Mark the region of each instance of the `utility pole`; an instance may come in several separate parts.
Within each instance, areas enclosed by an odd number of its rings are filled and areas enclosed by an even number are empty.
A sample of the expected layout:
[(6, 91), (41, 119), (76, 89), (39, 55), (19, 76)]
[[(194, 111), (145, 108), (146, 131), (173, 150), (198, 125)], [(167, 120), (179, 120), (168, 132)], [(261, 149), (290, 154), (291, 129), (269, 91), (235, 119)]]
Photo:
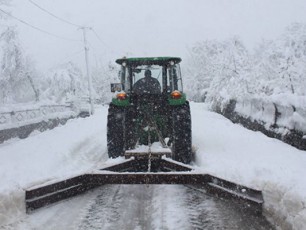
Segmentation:
[(86, 30), (88, 29), (92, 29), (89, 27), (81, 27), (79, 28), (83, 30), (84, 43), (85, 55), (86, 67), (86, 71), (88, 82), (89, 99), (90, 103), (90, 114), (93, 115), (94, 113), (94, 108), (93, 93), (92, 82), (92, 78), (90, 73), (89, 66), (88, 53), (89, 49), (86, 37)]

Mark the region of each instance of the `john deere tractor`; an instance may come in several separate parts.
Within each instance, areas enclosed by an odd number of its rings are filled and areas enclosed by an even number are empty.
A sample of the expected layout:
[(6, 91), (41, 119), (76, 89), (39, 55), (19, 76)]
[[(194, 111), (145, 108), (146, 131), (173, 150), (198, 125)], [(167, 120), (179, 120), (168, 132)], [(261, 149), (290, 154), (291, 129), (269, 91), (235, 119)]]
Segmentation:
[(26, 190), (26, 209), (28, 213), (36, 209), (79, 194), (101, 185), (110, 184), (181, 184), (200, 185), (206, 193), (222, 198), (235, 199), (244, 204), (244, 208), (253, 208), (258, 213), (262, 212), (263, 199), (262, 192), (236, 184), (208, 174), (193, 173), (194, 167), (187, 165), (191, 160), (191, 121), (189, 104), (183, 91), (180, 67), (181, 58), (175, 57), (157, 57), (155, 58), (124, 58), (115, 60), (121, 67), (119, 72), (120, 82), (111, 84), (111, 88), (115, 96), (109, 106), (107, 129), (107, 143), (109, 158), (115, 158), (123, 155), (127, 159), (93, 172), (75, 176), (64, 180), (33, 187)]
[(175, 57), (143, 57), (141, 58), (127, 58), (117, 59), (115, 62), (121, 66), (119, 73), (120, 83), (115, 83), (111, 84), (111, 91), (116, 94), (109, 106), (107, 128), (107, 140), (108, 154), (110, 158), (115, 158), (120, 156), (124, 156), (127, 151), (132, 150), (142, 145), (149, 146), (156, 142), (160, 142), (163, 146), (171, 149), (171, 156), (174, 160), (189, 164), (191, 160), (191, 120), (189, 103), (186, 99), (186, 95), (183, 91), (182, 79), (181, 75), (180, 66), (181, 58)]

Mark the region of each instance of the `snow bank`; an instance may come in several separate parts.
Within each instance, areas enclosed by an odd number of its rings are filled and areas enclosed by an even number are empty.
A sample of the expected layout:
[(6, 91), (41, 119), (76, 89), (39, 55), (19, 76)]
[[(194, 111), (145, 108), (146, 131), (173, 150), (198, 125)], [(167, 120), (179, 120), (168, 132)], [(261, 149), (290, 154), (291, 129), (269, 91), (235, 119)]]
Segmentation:
[(301, 103), (298, 107), (294, 106), (293, 100), (285, 100), (281, 105), (274, 101), (273, 97), (269, 98), (266, 97), (262, 98), (256, 97), (236, 100), (220, 99), (212, 101), (210, 107), (214, 111), (223, 115), (235, 123), (238, 123), (249, 129), (259, 131), (270, 137), (276, 138), (297, 148), (302, 150), (306, 150), (306, 142), (304, 137), (306, 133), (306, 110), (303, 106), (303, 100), (306, 100), (306, 97), (298, 97), (297, 95), (295, 99), (300, 98), (299, 102)]
[(206, 172), (225, 179), (261, 190), (263, 191), (265, 202), (265, 211), (268, 216), (272, 217), (275, 223), (285, 229), (306, 229), (306, 181), (302, 179), (306, 172), (306, 152), (298, 150), (278, 140), (269, 138), (259, 132), (253, 132), (229, 121), (229, 120), (218, 114), (206, 111), (208, 106), (203, 104), (199, 104), (191, 103), (193, 126), (193, 143), (198, 149), (196, 156), (196, 164), (203, 168)]
[(43, 121), (47, 121), (50, 119), (54, 119), (58, 118), (60, 119), (72, 117), (76, 117), (78, 115), (77, 111), (72, 108), (71, 106), (63, 104), (54, 104), (50, 103), (46, 104), (36, 103), (38, 104), (21, 104), (19, 108), (17, 105), (19, 104), (9, 106), (4, 106), (0, 111), (0, 130), (10, 129), (28, 125), (38, 123)]
[[(249, 99), (237, 100), (235, 108), (235, 112), (244, 117), (253, 120), (264, 123), (268, 129), (272, 126), (277, 126), (281, 129), (275, 129), (276, 132), (281, 132), (285, 130), (292, 130), (294, 129), (298, 131), (306, 132), (306, 96), (299, 96), (284, 94), (274, 95), (270, 97), (256, 97)], [(284, 132), (280, 134), (285, 134)]]
[(103, 155), (106, 151), (106, 140), (105, 142), (106, 125), (104, 117), (106, 113), (107, 108), (103, 107), (96, 112), (95, 116), (86, 118), (69, 120), (65, 126), (58, 127), (52, 130), (36, 135), (32, 135), (26, 139), (13, 141), (5, 143), (0, 146), (0, 176), (1, 180), (0, 195), (0, 223), (4, 225), (15, 222), (18, 217), (18, 213), (22, 216), (25, 212), (24, 201), (24, 191), (26, 188), (52, 180), (66, 178), (72, 175), (78, 174), (95, 168), (97, 162), (101, 161)]
[[(294, 130), (301, 131), (306, 133), (306, 96), (300, 96), (289, 94), (276, 94), (278, 95), (264, 96), (265, 97), (258, 96), (246, 97), (242, 99), (233, 100), (235, 103), (231, 109), (239, 115), (245, 118), (251, 119), (252, 121), (256, 121), (260, 123), (265, 124), (266, 129), (277, 126), (280, 129), (275, 129), (273, 130), (282, 134), (287, 134), (283, 131)], [(222, 112), (229, 106), (231, 102), (231, 98), (227, 97), (228, 98), (220, 98), (217, 100), (212, 100), (211, 107), (213, 111)]]

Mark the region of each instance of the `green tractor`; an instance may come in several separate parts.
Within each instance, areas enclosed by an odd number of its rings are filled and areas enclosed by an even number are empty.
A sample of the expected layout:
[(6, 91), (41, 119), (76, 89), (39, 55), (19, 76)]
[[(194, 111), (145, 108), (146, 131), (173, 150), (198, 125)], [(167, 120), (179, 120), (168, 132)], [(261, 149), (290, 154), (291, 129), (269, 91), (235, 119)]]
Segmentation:
[(124, 156), (127, 160), (123, 160), (94, 172), (76, 176), (52, 183), (27, 189), (25, 195), (26, 213), (39, 208), (70, 197), (77, 195), (101, 185), (110, 184), (184, 184), (197, 185), (206, 193), (225, 199), (236, 200), (244, 204), (244, 208), (252, 208), (258, 213), (262, 212), (263, 199), (262, 192), (218, 178), (208, 174), (202, 174), (198, 172), (192, 172), (195, 168), (187, 164), (191, 162), (191, 124), (190, 107), (182, 88), (182, 81), (179, 63), (182, 59), (175, 57), (158, 57), (154, 58), (124, 58), (115, 60), (122, 67), (119, 72), (120, 82), (111, 84), (111, 90), (116, 94), (109, 106), (107, 129), (107, 143), (109, 158)]
[(120, 82), (111, 84), (111, 91), (115, 92), (115, 96), (109, 106), (107, 129), (107, 143), (109, 158), (124, 156), (127, 160), (123, 160), (94, 172), (76, 176), (52, 183), (27, 189), (25, 195), (25, 203), (27, 213), (39, 208), (70, 197), (77, 195), (101, 185), (112, 184), (185, 184), (196, 185), (195, 189), (199, 187), (206, 193), (225, 199), (236, 200), (244, 204), (244, 208), (252, 208), (258, 213), (262, 212), (263, 200), (262, 192), (218, 178), (208, 174), (202, 174), (198, 172), (193, 172), (194, 167), (185, 164), (191, 163), (191, 124), (190, 107), (182, 88), (182, 81), (179, 63), (182, 59), (175, 57), (158, 57), (154, 58), (124, 58), (115, 60), (122, 67), (119, 72)]
[(126, 156), (127, 151), (132, 151), (140, 146), (152, 146), (153, 143), (160, 142), (164, 148), (170, 149), (170, 157), (175, 160), (187, 164), (191, 162), (192, 141), (191, 140), (191, 119), (189, 103), (186, 99), (186, 95), (183, 91), (180, 65), (181, 59), (177, 57), (145, 57), (141, 58), (127, 58), (117, 59), (115, 62), (121, 66), (119, 73), (120, 83), (115, 83), (111, 84), (111, 90), (117, 96), (113, 98), (109, 106), (107, 128), (107, 140), (108, 154), (110, 158), (115, 158), (121, 156)]

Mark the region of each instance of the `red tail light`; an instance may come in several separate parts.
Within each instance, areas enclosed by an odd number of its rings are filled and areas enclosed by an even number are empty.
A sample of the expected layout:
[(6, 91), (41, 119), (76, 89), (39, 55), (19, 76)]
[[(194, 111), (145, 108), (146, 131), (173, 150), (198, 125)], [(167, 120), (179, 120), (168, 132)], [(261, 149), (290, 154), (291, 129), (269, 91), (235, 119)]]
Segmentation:
[(171, 93), (171, 97), (174, 99), (180, 99), (182, 96), (181, 92), (180, 92), (176, 90)]
[(116, 96), (118, 100), (125, 100), (127, 96), (125, 92), (120, 92), (122, 93), (118, 93)]

